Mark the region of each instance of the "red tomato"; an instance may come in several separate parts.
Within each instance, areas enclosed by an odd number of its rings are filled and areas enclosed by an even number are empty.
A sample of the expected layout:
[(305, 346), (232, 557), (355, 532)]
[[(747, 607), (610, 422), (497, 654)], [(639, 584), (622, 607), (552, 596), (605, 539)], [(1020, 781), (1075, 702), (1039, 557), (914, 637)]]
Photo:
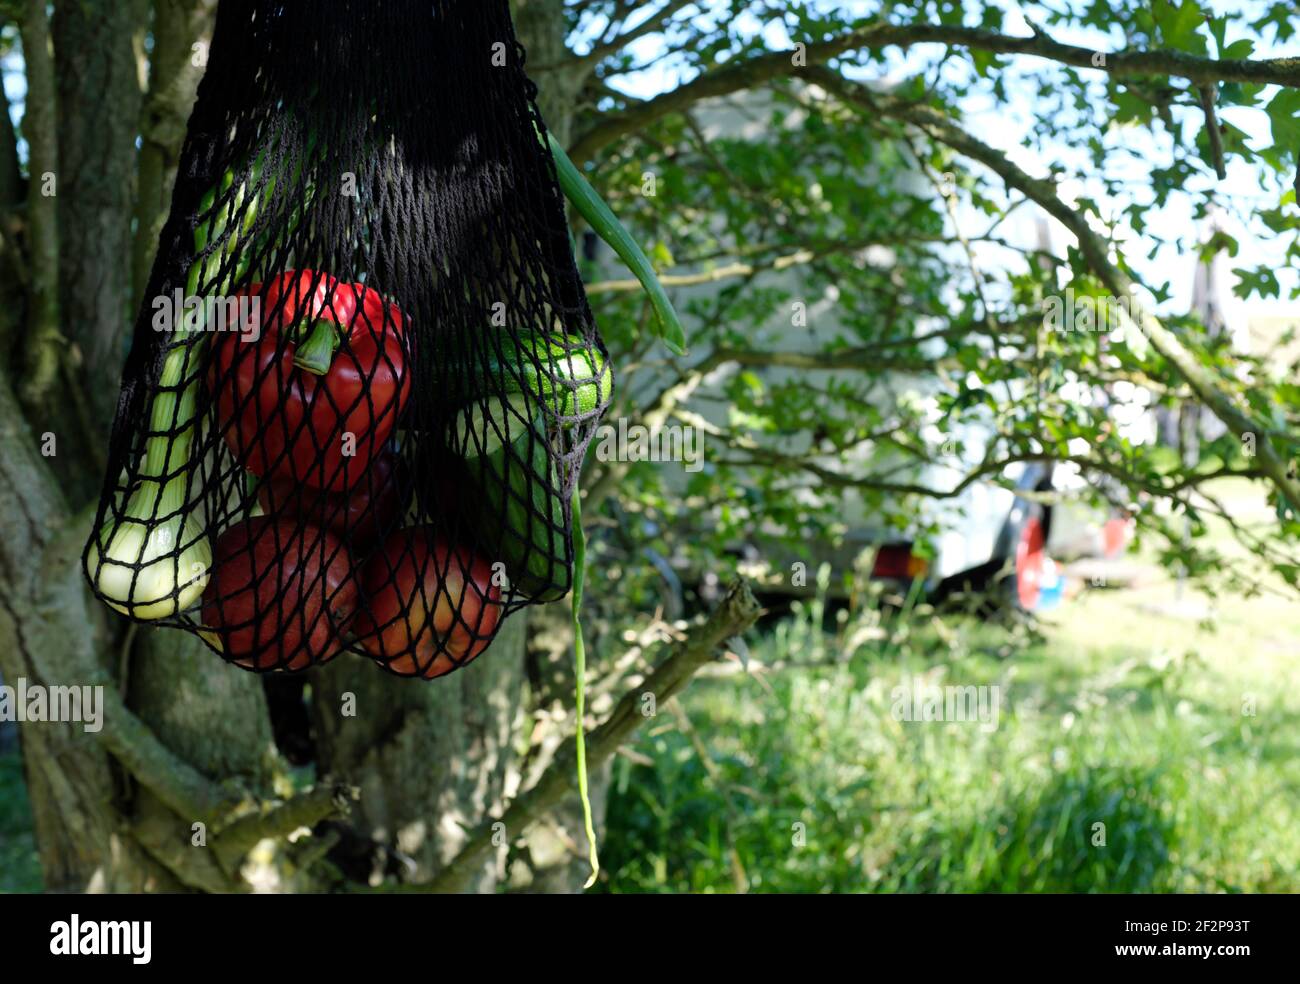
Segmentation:
[(399, 524), (403, 517), (409, 481), (405, 480), (401, 459), (392, 451), (385, 451), (371, 461), (369, 473), (347, 493), (334, 493), (298, 484), (292, 479), (277, 476), (259, 483), (257, 492), (260, 504), (267, 514), (301, 516), (315, 525), (324, 527), (354, 546), (371, 546)]
[[(224, 439), (244, 468), (263, 478), (277, 477), (335, 492), (351, 489), (365, 477), (372, 458), (382, 453), (410, 394), (401, 312), (372, 288), (342, 283), (326, 274), (305, 270), (287, 272), (262, 285), (252, 285), (247, 293), (260, 297), (262, 315), (257, 339), (231, 329), (217, 334), (210, 384), (216, 396)], [(332, 340), (338, 351), (316, 351), (316, 361), (308, 360), (302, 349), (321, 323), (322, 339)]]
[(400, 530), (388, 537), (381, 552), (368, 563), (363, 574), (363, 588), (368, 604), (357, 615), (356, 632), (365, 651), (397, 674), (433, 678), (463, 666), (487, 649), (502, 614), (500, 587), (493, 584), (490, 562), (463, 546), (451, 548), (427, 526)]
[(224, 532), (217, 541), (210, 580), (203, 594), (202, 618), (227, 656), (239, 665), (258, 670), (282, 669), (297, 670), (332, 658), (345, 647), (331, 617), (348, 614), (355, 605), (357, 586), (348, 552), (332, 533), (288, 519), (263, 516), (236, 523)]

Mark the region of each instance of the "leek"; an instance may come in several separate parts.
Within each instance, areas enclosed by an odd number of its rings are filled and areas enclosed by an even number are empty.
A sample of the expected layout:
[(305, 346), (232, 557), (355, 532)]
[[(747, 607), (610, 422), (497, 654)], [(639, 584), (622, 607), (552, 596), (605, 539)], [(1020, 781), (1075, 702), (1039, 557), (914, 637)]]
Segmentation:
[[(195, 604), (206, 586), (212, 554), (202, 523), (186, 510), (189, 456), (192, 446), (200, 348), (187, 325), (175, 334), (182, 337), (168, 351), (150, 411), (150, 431), (138, 479), (121, 514), (107, 520), (90, 548), (89, 574), (101, 597), (113, 608), (137, 619), (153, 620), (171, 616)], [(192, 329), (202, 332), (202, 324), (196, 322)]]
[[(113, 608), (135, 619), (156, 620), (178, 614), (196, 603), (207, 584), (213, 554), (202, 523), (187, 507), (187, 489), (198, 393), (202, 377), (206, 305), (201, 303), (185, 309), (182, 323), (173, 332), (149, 411), (149, 430), (137, 479), (120, 514), (114, 514), (102, 526), (88, 551), (87, 572), (100, 597)], [(218, 271), (229, 257), (234, 261), (229, 282), (237, 285), (247, 268), (246, 238), (252, 226), (263, 194), (270, 196), (273, 184), (249, 197), (247, 189), (258, 184), (262, 158), (253, 164), (248, 182), (238, 188), (226, 213), (238, 216), (238, 224), (228, 232), (221, 214), (195, 229), (196, 254), (202, 254), (212, 239), (221, 240), (211, 260)], [(201, 212), (206, 214), (234, 182), (233, 172), (226, 172), (219, 189), (210, 190), (201, 202)], [(187, 281), (186, 299), (197, 296), (207, 264), (202, 258), (191, 267)]]

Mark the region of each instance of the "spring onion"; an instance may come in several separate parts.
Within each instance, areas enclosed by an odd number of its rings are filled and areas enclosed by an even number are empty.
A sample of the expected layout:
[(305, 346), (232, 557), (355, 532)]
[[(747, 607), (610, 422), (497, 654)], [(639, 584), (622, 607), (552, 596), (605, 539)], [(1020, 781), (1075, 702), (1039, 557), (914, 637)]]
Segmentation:
[[(202, 377), (206, 304), (186, 305), (181, 323), (173, 331), (148, 414), (149, 428), (139, 472), (123, 509), (109, 517), (90, 546), (87, 571), (100, 596), (113, 608), (136, 619), (153, 620), (172, 616), (196, 604), (206, 585), (213, 554), (202, 522), (188, 504), (189, 461), (194, 437), (197, 396)], [(237, 283), (247, 269), (246, 237), (254, 222), (260, 200), (271, 188), (248, 195), (247, 187), (257, 187), (262, 158), (253, 165), (248, 182), (238, 188), (229, 205), (195, 230), (196, 255), (200, 257), (188, 273), (186, 298), (197, 296), (205, 269), (221, 269), (229, 257), (232, 261), (230, 283)], [(219, 188), (208, 192), (200, 204), (205, 215), (234, 182), (233, 174), (227, 171)], [(222, 213), (239, 217), (235, 230), (227, 232)], [(202, 259), (210, 241), (219, 242), (212, 256)]]
[[(200, 347), (196, 338), (181, 338), (169, 349), (150, 411), (150, 431), (138, 479), (120, 515), (110, 517), (91, 546), (88, 571), (100, 594), (110, 606), (134, 618), (153, 620), (179, 613), (197, 601), (205, 586), (212, 555), (202, 524), (186, 507), (189, 458), (193, 436)], [(176, 335), (185, 335), (191, 327), (188, 322)]]
[(560, 186), (565, 195), (596, 233), (606, 241), (641, 283), (653, 307), (658, 324), (658, 336), (669, 350), (678, 355), (685, 354), (686, 338), (681, 321), (651, 265), (641, 248), (585, 178), (550, 132), (546, 140), (555, 163)]
[(597, 843), (589, 794), (586, 757), (584, 716), (585, 710), (585, 677), (586, 671), (585, 646), (580, 613), (585, 582), (586, 550), (585, 535), (582, 526), (579, 489), (575, 486), (572, 496), (572, 515), (575, 571), (571, 603), (571, 612), (575, 652), (575, 704), (576, 724), (575, 745), (578, 786), (591, 871), (583, 889), (588, 888), (595, 884), (600, 870)]

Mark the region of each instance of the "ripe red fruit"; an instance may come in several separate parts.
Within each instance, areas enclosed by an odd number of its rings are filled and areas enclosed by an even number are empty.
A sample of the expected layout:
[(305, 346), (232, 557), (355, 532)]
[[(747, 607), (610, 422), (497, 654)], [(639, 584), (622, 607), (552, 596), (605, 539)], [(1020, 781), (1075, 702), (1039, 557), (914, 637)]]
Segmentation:
[(335, 621), (341, 621), (355, 606), (357, 585), (351, 571), (352, 562), (340, 540), (330, 532), (287, 518), (264, 516), (237, 522), (223, 533), (215, 546), (213, 571), (203, 595), (202, 619), (225, 654), (238, 665), (257, 670), (287, 669), (296, 671), (328, 660), (345, 648)]
[(363, 589), (367, 604), (357, 615), (356, 630), (360, 643), (367, 653), (400, 675), (419, 675), (429, 679), (445, 674), (468, 663), (488, 647), (502, 614), (500, 587), (492, 583), (492, 569), (488, 561), (465, 546), (451, 547), (426, 526), (397, 531), (386, 540), (382, 550), (367, 565), (363, 575)]
[(401, 460), (396, 454), (386, 451), (372, 461), (364, 479), (347, 493), (334, 493), (297, 483), (292, 478), (274, 477), (259, 483), (257, 493), (259, 502), (267, 514), (281, 516), (300, 516), (312, 524), (326, 528), (355, 547), (372, 545), (400, 523), (405, 511), (405, 498), (410, 483), (404, 480)]

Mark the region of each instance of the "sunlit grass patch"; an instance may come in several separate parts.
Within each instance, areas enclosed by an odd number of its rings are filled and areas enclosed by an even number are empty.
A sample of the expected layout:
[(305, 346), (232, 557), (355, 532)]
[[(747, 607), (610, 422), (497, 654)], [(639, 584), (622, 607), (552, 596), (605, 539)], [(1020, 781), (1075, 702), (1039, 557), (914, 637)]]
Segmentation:
[[(613, 891), (1164, 892), (1300, 890), (1300, 706), (1295, 653), (1264, 645), (1269, 638), (1300, 638), (1292, 622), (1257, 619), (1247, 599), (1220, 605), (1221, 618), (1238, 624), (1215, 633), (1152, 614), (1140, 592), (1105, 592), (1086, 597), (1042, 625), (1043, 634), (964, 619), (939, 622), (923, 608), (901, 623), (873, 610), (827, 634), (813, 605), (750, 648), (758, 664), (808, 662), (753, 678), (701, 679), (682, 701), (698, 739), (690, 742), (672, 716), (662, 714), (636, 748), (654, 764), (616, 763), (604, 855)], [(923, 686), (996, 687), (1001, 704), (994, 728), (972, 721), (899, 721), (898, 694)], [(711, 754), (708, 769), (698, 758), (701, 746)]]

